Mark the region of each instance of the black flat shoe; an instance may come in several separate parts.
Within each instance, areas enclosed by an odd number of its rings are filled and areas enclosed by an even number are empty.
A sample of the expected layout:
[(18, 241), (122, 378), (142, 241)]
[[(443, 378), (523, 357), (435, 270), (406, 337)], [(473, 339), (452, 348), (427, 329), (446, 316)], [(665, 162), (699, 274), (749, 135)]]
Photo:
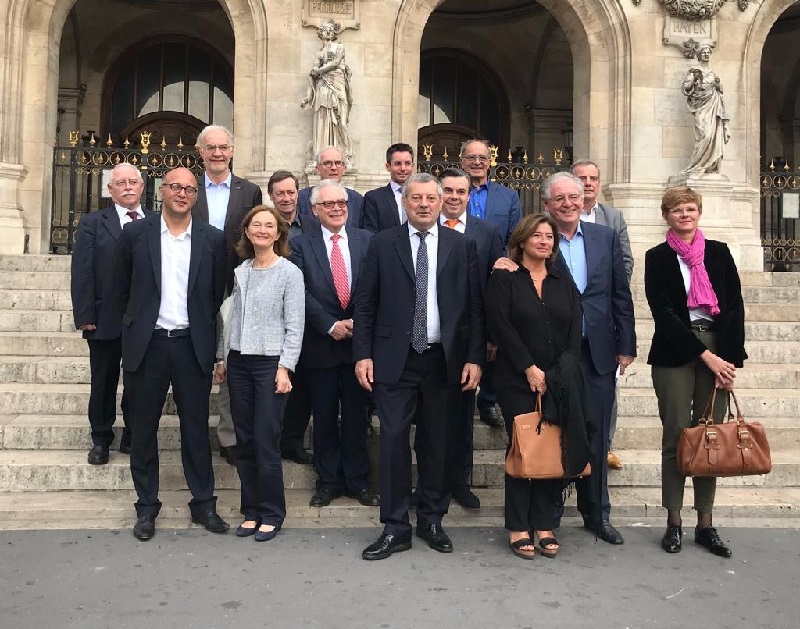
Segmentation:
[(682, 547), (682, 529), (681, 525), (668, 525), (666, 531), (661, 540), (661, 546), (666, 552), (672, 554), (680, 552)]
[(133, 528), (133, 535), (141, 541), (146, 541), (152, 538), (155, 533), (155, 523), (156, 515), (151, 514), (149, 515), (145, 515), (138, 518)]
[(427, 542), (430, 547), (438, 552), (445, 553), (453, 553), (453, 547), (452, 542), (449, 537), (444, 531), (440, 524), (436, 524), (432, 523), (424, 527), (417, 526), (416, 532), (417, 536)]
[(294, 450), (284, 451), (281, 454), (282, 459), (294, 461), (296, 463), (305, 465), (309, 465), (313, 464), (313, 455), (303, 448), (298, 448)]
[(228, 464), (235, 467), (236, 463), (236, 446), (230, 446), (228, 447), (220, 446), (219, 451), (220, 456), (225, 459)]
[(492, 408), (479, 409), (479, 416), (481, 421), (491, 427), (503, 427), (505, 424), (504, 419), (496, 407), (490, 407)]
[(705, 547), (712, 553), (721, 557), (728, 558), (732, 556), (732, 551), (724, 544), (719, 535), (716, 528), (712, 527), (695, 528), (695, 543)]
[(256, 519), (257, 520), (252, 520), (256, 523), (254, 527), (244, 527), (243, 525), (239, 525), (236, 530), (235, 533), (237, 537), (246, 537), (254, 534), (261, 524), (261, 521)]
[(257, 542), (264, 542), (269, 541), (275, 538), (280, 530), (281, 526), (276, 526), (270, 531), (261, 531), (260, 528), (254, 532), (254, 540)]
[(412, 547), (411, 534), (402, 537), (398, 537), (392, 534), (382, 533), (378, 540), (366, 548), (362, 552), (362, 559), (367, 560), (381, 560), (390, 557), (392, 554), (408, 550)]

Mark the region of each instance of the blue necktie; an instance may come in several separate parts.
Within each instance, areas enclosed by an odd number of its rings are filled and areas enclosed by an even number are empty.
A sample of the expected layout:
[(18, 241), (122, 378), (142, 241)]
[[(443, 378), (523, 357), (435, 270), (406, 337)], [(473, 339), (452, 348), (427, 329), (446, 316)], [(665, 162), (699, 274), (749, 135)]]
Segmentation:
[(429, 232), (417, 232), (420, 242), (416, 262), (415, 303), (413, 319), (411, 345), (416, 352), (421, 354), (428, 348), (427, 329), (427, 309), (428, 271), (428, 257), (425, 239)]

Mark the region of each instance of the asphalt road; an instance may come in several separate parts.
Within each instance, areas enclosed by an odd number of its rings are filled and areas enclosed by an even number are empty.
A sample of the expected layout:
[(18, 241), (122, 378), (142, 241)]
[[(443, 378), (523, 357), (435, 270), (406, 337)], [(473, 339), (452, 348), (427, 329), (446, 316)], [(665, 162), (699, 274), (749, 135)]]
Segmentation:
[(735, 551), (732, 559), (721, 559), (696, 546), (689, 530), (681, 554), (668, 555), (659, 549), (660, 528), (623, 528), (626, 545), (613, 548), (579, 528), (567, 527), (560, 530), (561, 551), (556, 559), (521, 560), (510, 554), (503, 529), (450, 528), (456, 551), (449, 555), (438, 554), (415, 537), (413, 549), (379, 562), (362, 562), (359, 552), (376, 538), (378, 529), (284, 529), (274, 541), (258, 544), (249, 538), (213, 535), (199, 528), (174, 531), (159, 529), (153, 541), (138, 543), (128, 531), (0, 531), (0, 628), (7, 629), (22, 627), (91, 628), (254, 627), (407, 628), (455, 629), (509, 627), (604, 628), (608, 627), (791, 628), (800, 626), (800, 531), (796, 529), (720, 529)]

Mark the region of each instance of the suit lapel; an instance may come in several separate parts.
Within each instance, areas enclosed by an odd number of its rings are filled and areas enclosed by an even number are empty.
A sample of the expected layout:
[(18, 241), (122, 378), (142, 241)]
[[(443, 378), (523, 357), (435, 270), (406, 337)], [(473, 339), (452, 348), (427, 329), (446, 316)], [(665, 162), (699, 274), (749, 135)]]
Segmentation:
[(192, 233), (190, 237), (191, 247), (189, 273), (187, 291), (187, 296), (191, 295), (194, 284), (197, 278), (205, 242), (205, 224), (199, 223), (197, 224), (193, 223), (192, 228)]
[(487, 182), (487, 187), (486, 206), (483, 219), (486, 221), (491, 214), (496, 204), (495, 202), (494, 186), (491, 182)]
[(157, 286), (160, 296), (161, 292), (161, 258), (160, 235), (161, 220), (152, 220), (149, 226), (147, 237), (147, 242), (152, 264), (155, 282)]
[(226, 210), (225, 223), (226, 229), (233, 213), (232, 209), (239, 207), (241, 204), (240, 199), (242, 192), (242, 180), (232, 176), (231, 181), (229, 198)]
[(387, 207), (391, 208), (392, 212), (393, 224), (397, 226), (401, 225), (400, 218), (396, 200), (394, 192), (390, 184), (384, 187), (384, 192), (386, 199), (386, 203)]
[(412, 281), (416, 280), (413, 264), (409, 234), (408, 230), (404, 228), (397, 231), (398, 234), (395, 246), (401, 262)]
[(118, 240), (122, 230), (120, 223), (119, 216), (115, 207), (113, 206), (102, 211), (103, 224), (114, 240)]
[(315, 255), (318, 264), (332, 291), (336, 294), (336, 292), (329, 261), (326, 247), (321, 229), (317, 229), (311, 233), (311, 241), (312, 249)]
[(583, 222), (582, 226), (587, 272), (587, 286), (588, 288), (595, 270), (600, 268), (600, 263), (598, 253), (600, 249), (597, 245), (596, 231), (591, 228), (587, 229), (587, 224)]
[(446, 233), (449, 228), (440, 225), (438, 229), (439, 244), (437, 254), (437, 278), (440, 276), (442, 271), (453, 248), (454, 243), (454, 239), (450, 233)]
[(201, 221), (207, 223), (209, 222), (209, 216), (206, 192), (205, 183), (205, 175), (203, 174), (198, 179), (198, 191), (197, 200), (194, 208), (193, 209), (193, 216), (196, 216)]
[(358, 234), (353, 230), (349, 236), (349, 249), (351, 262), (352, 280), (350, 288), (352, 296), (360, 271), (361, 254), (363, 245), (359, 234)]

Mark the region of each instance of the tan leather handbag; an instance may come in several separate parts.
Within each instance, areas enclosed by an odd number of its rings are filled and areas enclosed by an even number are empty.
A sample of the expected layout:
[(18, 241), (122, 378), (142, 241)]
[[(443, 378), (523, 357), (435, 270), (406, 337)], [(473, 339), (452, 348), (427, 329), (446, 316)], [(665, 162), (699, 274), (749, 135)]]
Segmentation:
[[(763, 426), (757, 422), (746, 423), (734, 392), (730, 392), (728, 399), (728, 415), (726, 423), (715, 424), (713, 420), (713, 411), (717, 390), (715, 389), (698, 425), (683, 430), (677, 446), (677, 459), (680, 472), (685, 476), (702, 477), (723, 477), (768, 474), (772, 468), (769, 445)], [(730, 403), (732, 397), (736, 410), (736, 421), (734, 418)]]
[[(543, 480), (565, 478), (565, 471), (562, 466), (561, 457), (561, 427), (541, 421), (541, 396), (537, 396), (536, 409), (532, 412), (515, 416), (514, 420), (511, 445), (505, 459), (505, 470), (508, 475), (517, 478)], [(591, 475), (591, 467), (589, 462), (578, 477)]]

